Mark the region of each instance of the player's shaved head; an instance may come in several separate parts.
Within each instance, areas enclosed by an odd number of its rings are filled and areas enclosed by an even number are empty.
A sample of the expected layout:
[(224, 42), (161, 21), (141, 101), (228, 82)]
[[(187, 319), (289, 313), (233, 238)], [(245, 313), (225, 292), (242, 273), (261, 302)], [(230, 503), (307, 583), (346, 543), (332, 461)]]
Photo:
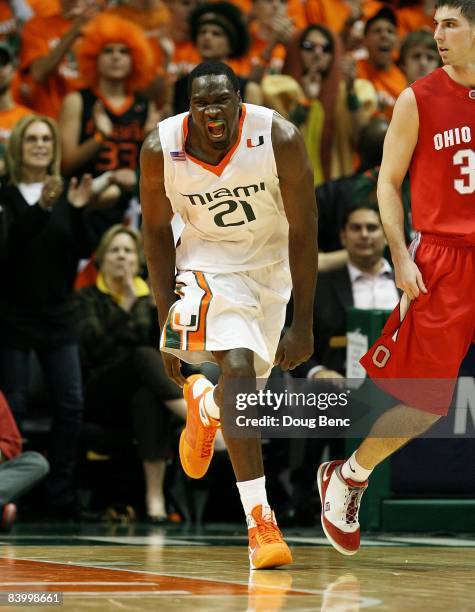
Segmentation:
[(475, 25), (475, 0), (436, 0), (435, 10), (444, 7), (449, 7), (459, 9), (461, 14), (471, 23), (469, 24)]
[(214, 60), (210, 60), (201, 63), (192, 70), (188, 77), (188, 96), (191, 96), (193, 82), (196, 78), (211, 75), (223, 75), (227, 77), (233, 89), (236, 93), (239, 92), (239, 83), (233, 70), (226, 64)]

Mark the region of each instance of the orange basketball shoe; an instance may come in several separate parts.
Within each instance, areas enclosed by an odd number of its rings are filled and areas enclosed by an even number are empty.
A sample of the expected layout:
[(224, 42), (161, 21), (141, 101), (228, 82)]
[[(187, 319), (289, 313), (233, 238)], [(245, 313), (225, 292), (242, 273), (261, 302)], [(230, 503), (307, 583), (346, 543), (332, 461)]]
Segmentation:
[(273, 511), (267, 506), (258, 505), (254, 507), (247, 519), (249, 540), (249, 556), (251, 569), (261, 569), (277, 567), (282, 565), (289, 564), (293, 561), (291, 552), (282, 535), (277, 525)]
[[(183, 394), (187, 405), (187, 414), (186, 425), (180, 436), (179, 453), (182, 466), (186, 474), (190, 477), (196, 479), (202, 478), (207, 472), (213, 455), (216, 432), (220, 426), (220, 421), (208, 416), (204, 408), (202, 401), (206, 393), (213, 391), (214, 387), (202, 374), (189, 376), (183, 390)], [(195, 383), (201, 379), (205, 379), (208, 384), (203, 391), (195, 397), (193, 390)]]

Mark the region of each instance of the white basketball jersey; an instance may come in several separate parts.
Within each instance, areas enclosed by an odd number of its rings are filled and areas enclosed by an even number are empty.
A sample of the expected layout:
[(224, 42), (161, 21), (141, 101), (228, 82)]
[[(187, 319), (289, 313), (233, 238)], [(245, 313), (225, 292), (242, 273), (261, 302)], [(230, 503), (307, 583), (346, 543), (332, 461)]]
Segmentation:
[(188, 129), (188, 112), (166, 119), (158, 124), (159, 134), (164, 157), (165, 189), (173, 210), (181, 216), (185, 225), (176, 252), (176, 265), (178, 270), (194, 270), (206, 272), (241, 271), (255, 269), (288, 260), (288, 223), (285, 215), (271, 138), (273, 110), (243, 103), (237, 143), (216, 167), (195, 158), (185, 152), (185, 142)]

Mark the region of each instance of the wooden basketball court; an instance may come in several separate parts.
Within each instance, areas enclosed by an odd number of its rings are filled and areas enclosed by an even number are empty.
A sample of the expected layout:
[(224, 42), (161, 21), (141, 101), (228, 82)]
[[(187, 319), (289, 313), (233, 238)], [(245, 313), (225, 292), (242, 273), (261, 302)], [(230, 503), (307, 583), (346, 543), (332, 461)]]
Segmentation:
[(149, 528), (145, 526), (99, 526), (21, 525), (11, 534), (0, 538), (0, 609), (11, 610), (14, 606), (4, 607), (8, 593), (13, 591), (62, 592), (64, 596), (62, 608), (68, 610), (137, 610), (270, 611), (279, 610), (336, 612), (366, 610), (432, 610), (457, 611), (474, 610), (475, 578), (475, 539), (385, 536), (364, 540), (362, 549), (356, 557), (343, 557), (328, 546), (319, 529), (289, 530), (285, 532), (294, 555), (295, 565), (277, 570), (249, 572), (244, 525), (221, 525), (198, 530), (191, 528)]

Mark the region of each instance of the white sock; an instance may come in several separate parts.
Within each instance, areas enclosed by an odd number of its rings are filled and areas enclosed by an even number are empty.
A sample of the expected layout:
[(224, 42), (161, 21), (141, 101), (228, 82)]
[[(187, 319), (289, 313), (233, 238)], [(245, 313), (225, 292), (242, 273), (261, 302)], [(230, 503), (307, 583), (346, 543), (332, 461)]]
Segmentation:
[(200, 395), (207, 389), (211, 386), (213, 390), (206, 393), (205, 394), (201, 401), (201, 408), (205, 408), (204, 409), (207, 415), (217, 420), (220, 420), (220, 415), (219, 406), (215, 403), (213, 395), (214, 386), (210, 382), (207, 378), (199, 378), (193, 385), (193, 397), (196, 398)]
[(357, 462), (356, 457), (356, 450), (347, 461), (342, 465), (341, 472), (343, 478), (352, 480), (358, 482), (365, 482), (373, 471), (372, 469), (370, 470), (364, 468)]
[(220, 420), (220, 408), (216, 403), (214, 399), (214, 387), (213, 390), (205, 394), (204, 399), (204, 407), (207, 414), (216, 420)]
[(239, 482), (236, 483), (239, 491), (241, 500), (244, 510), (246, 516), (249, 515), (255, 506), (260, 505), (264, 507), (268, 506), (265, 484), (265, 476), (263, 476), (252, 480)]

